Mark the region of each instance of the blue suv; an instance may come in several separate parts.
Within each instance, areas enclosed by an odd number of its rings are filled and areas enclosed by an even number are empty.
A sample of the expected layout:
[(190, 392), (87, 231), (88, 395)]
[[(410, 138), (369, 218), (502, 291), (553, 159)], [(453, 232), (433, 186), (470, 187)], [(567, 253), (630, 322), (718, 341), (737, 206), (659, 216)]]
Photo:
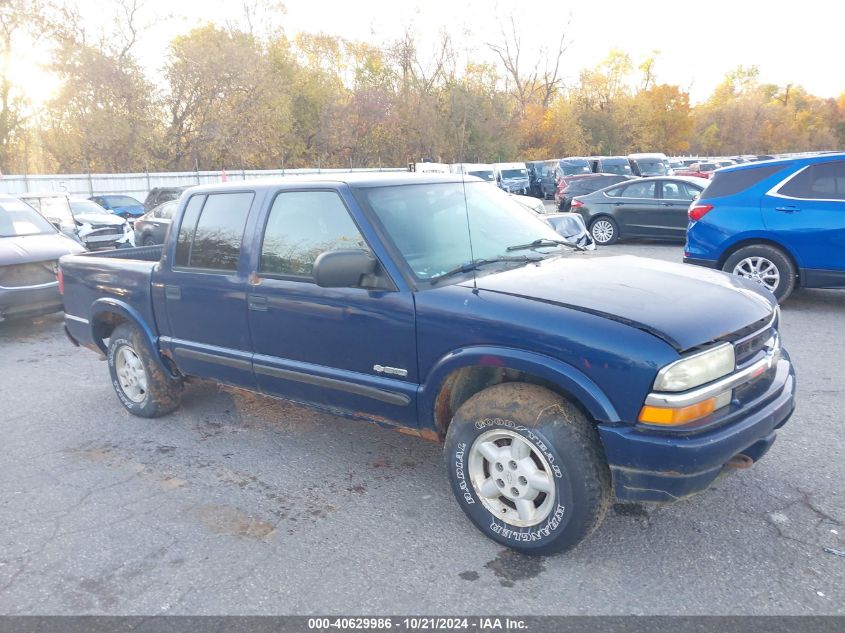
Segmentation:
[(829, 153), (750, 163), (718, 170), (708, 186), (690, 207), (684, 262), (715, 268), (754, 280), (767, 288), (781, 301), (785, 300), (797, 285), (808, 288), (845, 288), (845, 153)]

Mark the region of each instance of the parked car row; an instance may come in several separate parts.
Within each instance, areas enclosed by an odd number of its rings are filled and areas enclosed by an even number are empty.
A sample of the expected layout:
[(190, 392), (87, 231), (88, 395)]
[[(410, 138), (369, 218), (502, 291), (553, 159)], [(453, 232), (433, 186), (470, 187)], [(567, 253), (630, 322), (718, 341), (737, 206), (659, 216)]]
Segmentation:
[(57, 278), (58, 260), (61, 255), (81, 253), (86, 249), (76, 240), (61, 232), (31, 206), (12, 196), (0, 196), (0, 322), (9, 318), (20, 318), (62, 310), (62, 301)]
[[(62, 309), (58, 272), (58, 258), (63, 255), (98, 250), (133, 247), (137, 244), (148, 246), (162, 243), (179, 196), (187, 187), (164, 187), (151, 190), (144, 205), (132, 197), (121, 195), (101, 195), (88, 199), (71, 196), (63, 192), (27, 193), (18, 197), (0, 196), (0, 321), (48, 314)], [(132, 226), (126, 218), (136, 218)], [(146, 205), (153, 205), (145, 212)]]

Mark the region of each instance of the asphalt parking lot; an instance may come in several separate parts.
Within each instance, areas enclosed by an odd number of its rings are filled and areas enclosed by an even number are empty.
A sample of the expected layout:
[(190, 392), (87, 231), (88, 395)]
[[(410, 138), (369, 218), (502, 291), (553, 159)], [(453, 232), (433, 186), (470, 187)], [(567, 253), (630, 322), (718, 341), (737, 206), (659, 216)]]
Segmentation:
[[(313, 413), (289, 404), (206, 383), (188, 385), (181, 410), (157, 421), (133, 418), (119, 404), (109, 382), (107, 365), (90, 352), (73, 348), (62, 335), (60, 314), (32, 321), (0, 324), (0, 421), (2, 428), (0, 479), (0, 614), (399, 614), (845, 614), (845, 540), (845, 440), (843, 436), (845, 291), (798, 291), (784, 307), (781, 331), (799, 374), (798, 410), (768, 455), (750, 470), (734, 472), (701, 495), (670, 506), (616, 506), (597, 533), (571, 553), (541, 559), (520, 557), (484, 538), (466, 519), (452, 497), (438, 445), (366, 424)], [(681, 247), (639, 243), (606, 247), (600, 254), (633, 254), (680, 261)]]

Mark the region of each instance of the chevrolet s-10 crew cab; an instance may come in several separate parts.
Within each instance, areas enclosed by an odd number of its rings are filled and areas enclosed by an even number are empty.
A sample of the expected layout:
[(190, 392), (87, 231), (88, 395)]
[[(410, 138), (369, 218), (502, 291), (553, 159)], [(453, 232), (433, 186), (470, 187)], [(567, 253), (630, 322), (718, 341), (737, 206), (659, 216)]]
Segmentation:
[(671, 501), (705, 489), (724, 469), (747, 466), (761, 458), (793, 411), (795, 382), (792, 366), (778, 335), (779, 308), (773, 296), (756, 283), (721, 272), (627, 256), (598, 257), (569, 246), (540, 218), (481, 180), (462, 175), (408, 174), (337, 175), (196, 187), (184, 192), (164, 246), (65, 256), (60, 263), (68, 335), (72, 341), (106, 354), (116, 396), (129, 412), (145, 418), (176, 410), (185, 378), (207, 378), (357, 419), (366, 419), (445, 443), (446, 470), (459, 505), (478, 529), (496, 541), (528, 554), (544, 554), (572, 548), (600, 524), (613, 498), (622, 501)]

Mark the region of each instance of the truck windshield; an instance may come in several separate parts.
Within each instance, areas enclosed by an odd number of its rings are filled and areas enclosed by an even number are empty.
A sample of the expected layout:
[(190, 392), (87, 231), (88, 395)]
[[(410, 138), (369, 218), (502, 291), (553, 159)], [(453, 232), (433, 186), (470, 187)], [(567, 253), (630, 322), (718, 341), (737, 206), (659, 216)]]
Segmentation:
[[(541, 240), (558, 241), (561, 237), (551, 227), (499, 189), (476, 183), (437, 183), (369, 188), (360, 190), (365, 205), (369, 207), (381, 223), (395, 246), (417, 278), (423, 280), (434, 279), (464, 264), (475, 260), (505, 258), (511, 255), (507, 247)], [(562, 252), (556, 244), (539, 246), (535, 249), (541, 253)]]
[(29, 205), (18, 201), (1, 201), (0, 206), (0, 237), (10, 237), (31, 235), (54, 234), (56, 231), (50, 223)]
[(604, 173), (609, 173), (623, 175), (632, 175), (632, 171), (629, 163), (626, 158), (625, 160), (611, 161), (603, 161), (601, 164), (601, 171)]
[(506, 179), (527, 178), (527, 169), (507, 169), (501, 171), (501, 178)]
[(668, 171), (666, 165), (659, 159), (637, 159), (636, 162), (642, 176), (656, 176), (667, 175)]
[(559, 173), (564, 176), (567, 176), (579, 174), (592, 173), (590, 166), (586, 162), (582, 163), (560, 161), (559, 166)]
[(494, 175), (493, 171), (489, 170), (480, 170), (476, 171), (469, 171), (467, 175), (478, 177), (486, 181), (491, 182), (494, 180)]

